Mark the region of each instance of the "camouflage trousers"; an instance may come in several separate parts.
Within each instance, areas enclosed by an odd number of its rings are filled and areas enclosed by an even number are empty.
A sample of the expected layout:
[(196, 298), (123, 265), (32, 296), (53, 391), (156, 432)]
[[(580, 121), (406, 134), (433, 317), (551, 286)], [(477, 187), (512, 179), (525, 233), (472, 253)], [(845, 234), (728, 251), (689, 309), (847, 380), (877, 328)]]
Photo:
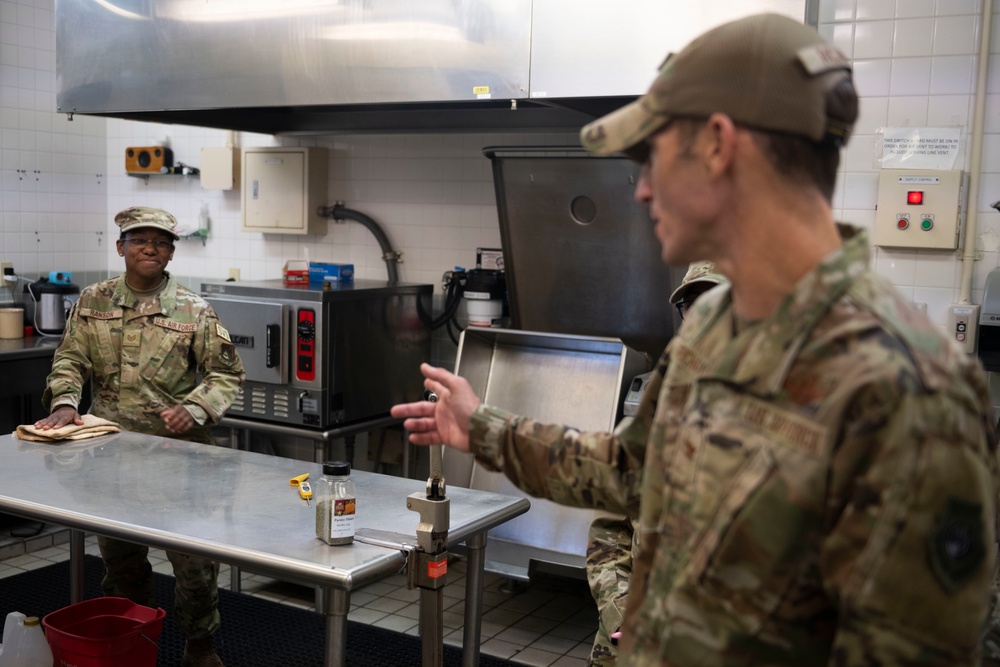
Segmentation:
[[(208, 559), (167, 551), (167, 555), (172, 565), (175, 578), (175, 619), (185, 639), (199, 639), (212, 636), (220, 627), (220, 615), (218, 609), (218, 564)], [(105, 575), (102, 581), (102, 590), (105, 596), (125, 597), (138, 604), (155, 607), (152, 568), (148, 559), (148, 547), (116, 539), (99, 536), (98, 541), (105, 567)]]
[(637, 534), (633, 521), (623, 516), (599, 511), (589, 530), (586, 560), (586, 574), (592, 594), (597, 604), (599, 615), (599, 625), (588, 664), (597, 667), (613, 666), (617, 662), (618, 648), (610, 642), (610, 634), (620, 629), (625, 609), (632, 567), (632, 555)]
[(985, 630), (982, 643), (982, 667), (1000, 667), (1000, 568), (994, 574), (994, 585), (992, 594), (990, 611)]

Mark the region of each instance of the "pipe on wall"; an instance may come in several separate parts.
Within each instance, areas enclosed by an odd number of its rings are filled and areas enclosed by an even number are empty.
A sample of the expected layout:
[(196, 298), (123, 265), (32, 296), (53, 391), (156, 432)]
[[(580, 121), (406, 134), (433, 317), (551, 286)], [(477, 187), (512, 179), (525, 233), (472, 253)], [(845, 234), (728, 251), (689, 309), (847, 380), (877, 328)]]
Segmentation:
[(375, 237), (382, 251), (382, 258), (386, 262), (389, 283), (395, 284), (399, 282), (398, 269), (397, 264), (401, 262), (401, 253), (394, 250), (388, 238), (377, 222), (369, 216), (359, 211), (345, 207), (342, 203), (338, 203), (331, 207), (320, 207), (319, 214), (324, 217), (336, 220), (352, 220), (361, 224), (369, 230)]
[(980, 182), (982, 170), (982, 152), (986, 107), (988, 76), (992, 30), (992, 0), (983, 0), (981, 17), (976, 89), (975, 93), (972, 132), (969, 138), (970, 151), (969, 182), (966, 205), (967, 211), (960, 284), (959, 304), (971, 304), (971, 298), (974, 266), (976, 255)]

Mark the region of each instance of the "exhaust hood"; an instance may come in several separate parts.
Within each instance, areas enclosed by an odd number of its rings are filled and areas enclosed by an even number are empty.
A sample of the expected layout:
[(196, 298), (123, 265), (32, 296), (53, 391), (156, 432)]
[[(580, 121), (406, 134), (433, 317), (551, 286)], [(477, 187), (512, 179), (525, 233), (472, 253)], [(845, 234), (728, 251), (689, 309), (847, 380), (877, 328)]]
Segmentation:
[(350, 133), (369, 131), (434, 131), (573, 130), (631, 100), (634, 96), (588, 96), (577, 98), (529, 98), (530, 19), (531, 0), (342, 0), (338, 2), (315, 0), (95, 0), (60, 0), (56, 3), (58, 111), (275, 134)]
[[(664, 53), (685, 43), (704, 29), (740, 14), (773, 9), (802, 19), (804, 0), (719, 0), (690, 7), (647, 0), (621, 0), (615, 3), (581, 3), (575, 0), (190, 0), (56, 0), (57, 112), (182, 124), (272, 134), (322, 134), (407, 131), (575, 131), (588, 122), (627, 103), (646, 90)], [(635, 16), (650, 16), (636, 26)]]

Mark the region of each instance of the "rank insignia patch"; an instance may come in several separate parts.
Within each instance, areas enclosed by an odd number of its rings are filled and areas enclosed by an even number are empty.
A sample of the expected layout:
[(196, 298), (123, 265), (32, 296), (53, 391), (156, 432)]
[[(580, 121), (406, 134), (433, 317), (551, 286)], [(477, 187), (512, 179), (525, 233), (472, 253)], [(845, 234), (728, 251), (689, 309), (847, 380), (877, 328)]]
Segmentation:
[(236, 362), (237, 358), (235, 347), (230, 344), (222, 344), (220, 352), (220, 360), (227, 366), (231, 366)]

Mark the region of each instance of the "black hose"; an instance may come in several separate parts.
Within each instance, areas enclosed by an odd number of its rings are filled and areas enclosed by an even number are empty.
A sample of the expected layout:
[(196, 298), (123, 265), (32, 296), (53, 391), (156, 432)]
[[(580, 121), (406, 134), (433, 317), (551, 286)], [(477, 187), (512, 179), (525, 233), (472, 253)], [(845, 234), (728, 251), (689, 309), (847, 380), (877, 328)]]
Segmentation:
[(381, 249), (385, 263), (386, 261), (389, 282), (394, 284), (399, 282), (397, 262), (398, 262), (398, 255), (392, 246), (387, 236), (375, 220), (360, 211), (348, 208), (340, 204), (336, 204), (332, 207), (320, 207), (320, 215), (335, 219), (348, 219), (359, 223), (366, 227), (375, 237)]
[(460, 276), (465, 276), (456, 272), (450, 277), (446, 287), (446, 296), (442, 312), (437, 318), (433, 318), (426, 312), (421, 301), (417, 302), (418, 315), (425, 326), (431, 330), (437, 329), (454, 319), (462, 300), (464, 290), (460, 282)]

